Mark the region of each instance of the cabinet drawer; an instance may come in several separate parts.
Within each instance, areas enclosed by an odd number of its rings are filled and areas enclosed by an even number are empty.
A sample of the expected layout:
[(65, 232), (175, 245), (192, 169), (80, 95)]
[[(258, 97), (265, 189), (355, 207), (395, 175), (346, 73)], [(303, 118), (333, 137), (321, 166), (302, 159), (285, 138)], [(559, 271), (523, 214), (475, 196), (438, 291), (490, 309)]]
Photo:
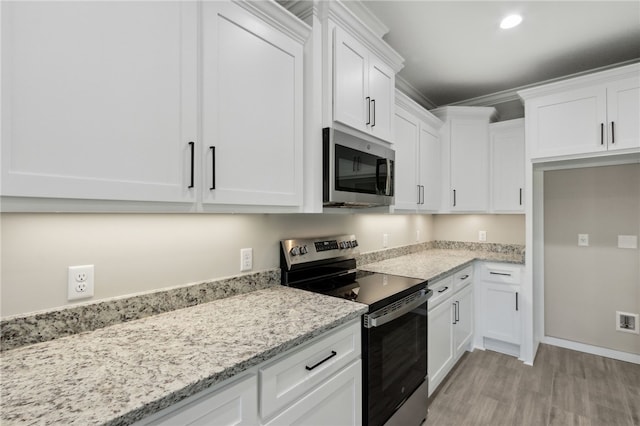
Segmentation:
[(454, 291), (457, 291), (465, 287), (471, 283), (473, 279), (473, 265), (470, 265), (455, 273), (453, 276)]
[(453, 276), (449, 276), (440, 280), (439, 280), (432, 284), (428, 284), (428, 288), (433, 291), (433, 295), (428, 301), (428, 311), (434, 308), (447, 299), (452, 295), (454, 290), (453, 285)]
[(520, 285), (521, 281), (521, 267), (506, 264), (494, 263), (486, 263), (482, 269), (482, 281), (489, 282)]
[(361, 353), (361, 325), (359, 319), (348, 326), (304, 347), (292, 354), (260, 369), (260, 412), (263, 419), (268, 417), (303, 395), (353, 360), (359, 358)]

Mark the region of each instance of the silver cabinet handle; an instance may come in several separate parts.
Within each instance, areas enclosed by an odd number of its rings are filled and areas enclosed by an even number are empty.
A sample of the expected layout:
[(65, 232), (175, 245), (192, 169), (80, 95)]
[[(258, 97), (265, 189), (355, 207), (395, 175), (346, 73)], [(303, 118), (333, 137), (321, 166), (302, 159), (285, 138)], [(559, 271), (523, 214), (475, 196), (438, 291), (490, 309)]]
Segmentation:
[(366, 125), (370, 125), (371, 123), (371, 99), (370, 97), (366, 97), (367, 107), (368, 105), (367, 120)]

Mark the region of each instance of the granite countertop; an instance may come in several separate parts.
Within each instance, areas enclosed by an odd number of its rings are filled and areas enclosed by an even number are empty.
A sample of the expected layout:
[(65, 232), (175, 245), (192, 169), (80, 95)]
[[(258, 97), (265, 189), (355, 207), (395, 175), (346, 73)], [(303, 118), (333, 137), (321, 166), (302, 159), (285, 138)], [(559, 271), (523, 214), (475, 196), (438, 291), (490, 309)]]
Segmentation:
[(467, 265), (476, 260), (524, 264), (523, 253), (502, 253), (486, 251), (446, 249), (431, 249), (359, 266), (360, 270), (404, 276), (430, 281), (435, 280)]
[(129, 424), (239, 373), (367, 312), (366, 305), (281, 286), (274, 286), (267, 289), (255, 291), (100, 329), (6, 351), (1, 356), (1, 425), (17, 424)]

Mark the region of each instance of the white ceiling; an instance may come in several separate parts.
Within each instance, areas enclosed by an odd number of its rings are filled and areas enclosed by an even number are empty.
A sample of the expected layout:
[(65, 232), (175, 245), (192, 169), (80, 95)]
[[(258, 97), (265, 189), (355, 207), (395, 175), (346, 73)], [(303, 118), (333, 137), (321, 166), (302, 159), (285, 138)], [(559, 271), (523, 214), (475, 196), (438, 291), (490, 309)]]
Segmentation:
[[(640, 60), (640, 1), (443, 1), (365, 0), (361, 2), (390, 30), (383, 38), (405, 58), (405, 67), (398, 75), (424, 96), (421, 103), (440, 106), (479, 97), (622, 62)], [(500, 30), (499, 24), (502, 17), (516, 12), (523, 16), (522, 25), (510, 30)]]

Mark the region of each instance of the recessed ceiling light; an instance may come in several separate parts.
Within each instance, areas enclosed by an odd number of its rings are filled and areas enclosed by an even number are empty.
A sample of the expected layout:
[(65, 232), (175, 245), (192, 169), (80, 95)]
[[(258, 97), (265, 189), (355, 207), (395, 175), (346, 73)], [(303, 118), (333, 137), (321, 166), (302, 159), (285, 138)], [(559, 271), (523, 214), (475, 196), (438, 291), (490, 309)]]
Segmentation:
[(522, 18), (521, 16), (517, 14), (513, 14), (506, 17), (502, 20), (500, 24), (500, 28), (505, 29), (509, 29), (514, 27), (518, 25), (522, 22)]

